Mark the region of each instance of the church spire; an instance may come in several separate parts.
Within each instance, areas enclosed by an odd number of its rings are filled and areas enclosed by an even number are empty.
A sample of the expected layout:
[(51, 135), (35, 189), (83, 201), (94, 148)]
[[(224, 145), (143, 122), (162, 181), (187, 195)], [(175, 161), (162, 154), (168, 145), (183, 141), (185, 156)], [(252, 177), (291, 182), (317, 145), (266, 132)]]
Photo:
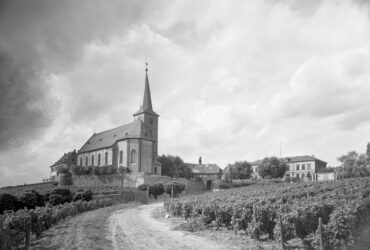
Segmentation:
[(142, 105), (144, 113), (146, 111), (153, 111), (151, 97), (150, 89), (149, 85), (148, 74), (148, 64), (146, 61), (145, 66), (146, 64), (145, 72), (146, 70), (145, 77), (145, 87), (144, 92), (143, 105)]
[(135, 116), (144, 113), (149, 113), (153, 115), (158, 116), (153, 110), (152, 104), (151, 95), (148, 77), (148, 64), (146, 61), (145, 66), (145, 86), (144, 91), (143, 102), (139, 110), (133, 115)]

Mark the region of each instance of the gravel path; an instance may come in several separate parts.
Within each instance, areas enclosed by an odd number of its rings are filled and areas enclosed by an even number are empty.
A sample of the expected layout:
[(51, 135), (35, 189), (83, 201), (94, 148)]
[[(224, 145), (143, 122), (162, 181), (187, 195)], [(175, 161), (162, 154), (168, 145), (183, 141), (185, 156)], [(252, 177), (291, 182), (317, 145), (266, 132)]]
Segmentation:
[(157, 220), (152, 217), (153, 211), (163, 204), (158, 203), (157, 204), (145, 205), (135, 208), (131, 208), (115, 211), (109, 218), (111, 236), (112, 238), (113, 249), (117, 250), (124, 249), (150, 249), (154, 250), (159, 249), (227, 249), (218, 244), (207, 239), (185, 232), (172, 230), (169, 224)]

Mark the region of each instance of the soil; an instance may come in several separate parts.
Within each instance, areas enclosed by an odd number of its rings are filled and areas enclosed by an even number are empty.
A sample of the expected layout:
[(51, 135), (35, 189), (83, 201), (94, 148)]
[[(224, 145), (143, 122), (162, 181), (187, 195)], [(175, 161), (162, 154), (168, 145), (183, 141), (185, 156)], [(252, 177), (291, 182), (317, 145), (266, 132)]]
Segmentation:
[(59, 223), (43, 233), (40, 239), (34, 240), (31, 243), (31, 249), (60, 250), (72, 249), (85, 250), (100, 249), (105, 250), (112, 249), (112, 244), (110, 240), (108, 219), (112, 212), (119, 210), (121, 211), (125, 209), (137, 206), (137, 204), (121, 204), (110, 207), (103, 208), (83, 213), (74, 217), (71, 217)]
[(178, 249), (228, 249), (227, 246), (195, 234), (186, 232), (173, 230), (171, 223), (158, 220), (153, 217), (153, 214), (156, 209), (162, 206), (162, 203), (157, 203), (155, 204), (139, 206), (138, 208), (133, 208), (118, 210), (114, 212), (110, 219), (110, 229), (112, 242), (114, 250), (125, 249)]

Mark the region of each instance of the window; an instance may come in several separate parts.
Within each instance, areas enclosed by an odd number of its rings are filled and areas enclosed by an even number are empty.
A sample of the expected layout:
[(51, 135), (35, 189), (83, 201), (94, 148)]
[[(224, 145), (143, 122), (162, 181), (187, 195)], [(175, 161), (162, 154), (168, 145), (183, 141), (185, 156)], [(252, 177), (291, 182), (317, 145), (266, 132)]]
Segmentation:
[(105, 152), (105, 165), (108, 165), (108, 152)]
[(296, 178), (299, 178), (299, 174), (296, 174)]
[(154, 173), (157, 174), (157, 169), (158, 168), (154, 167)]
[(303, 180), (304, 177), (304, 174), (301, 175)]
[(101, 154), (99, 152), (98, 157), (98, 166), (102, 165), (101, 164)]
[(86, 155), (85, 160), (85, 166), (88, 166), (88, 157)]
[(153, 123), (153, 118), (150, 118), (150, 125), (154, 124)]
[(92, 155), (92, 160), (91, 161), (93, 167), (94, 165), (94, 155)]
[(302, 170), (305, 170), (305, 164), (302, 164)]
[(119, 163), (123, 163), (123, 151), (120, 151), (119, 159)]
[(136, 163), (137, 159), (137, 154), (135, 149), (134, 149), (132, 150), (131, 151), (131, 159), (130, 157), (131, 161), (129, 162), (133, 163)]
[(286, 177), (290, 177), (290, 174), (286, 174)]
[(299, 169), (300, 171), (300, 165), (298, 163), (296, 167), (298, 171)]
[(311, 170), (311, 164), (309, 162), (307, 165), (307, 169), (310, 170)]
[(82, 157), (80, 157), (80, 166), (82, 166)]

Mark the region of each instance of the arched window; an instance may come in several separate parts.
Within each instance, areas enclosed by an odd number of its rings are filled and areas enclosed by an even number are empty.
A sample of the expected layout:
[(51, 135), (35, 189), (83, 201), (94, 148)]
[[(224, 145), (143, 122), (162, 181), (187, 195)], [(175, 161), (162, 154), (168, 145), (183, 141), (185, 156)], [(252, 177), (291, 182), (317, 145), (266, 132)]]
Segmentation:
[(85, 166), (88, 166), (88, 157), (86, 155), (85, 162)]
[(105, 152), (105, 165), (108, 165), (108, 152)]
[(120, 151), (119, 160), (120, 165), (122, 162), (123, 164), (123, 151)]
[(130, 162), (132, 163), (136, 163), (137, 159), (137, 154), (135, 149), (131, 150), (131, 158), (130, 156), (131, 160)]
[(154, 167), (154, 173), (157, 174), (157, 169), (158, 168)]
[(102, 165), (101, 164), (101, 154), (99, 152), (98, 157), (98, 166)]
[(94, 155), (92, 155), (92, 160), (91, 161), (93, 167), (94, 165)]
[(80, 157), (80, 166), (82, 166), (82, 157)]

